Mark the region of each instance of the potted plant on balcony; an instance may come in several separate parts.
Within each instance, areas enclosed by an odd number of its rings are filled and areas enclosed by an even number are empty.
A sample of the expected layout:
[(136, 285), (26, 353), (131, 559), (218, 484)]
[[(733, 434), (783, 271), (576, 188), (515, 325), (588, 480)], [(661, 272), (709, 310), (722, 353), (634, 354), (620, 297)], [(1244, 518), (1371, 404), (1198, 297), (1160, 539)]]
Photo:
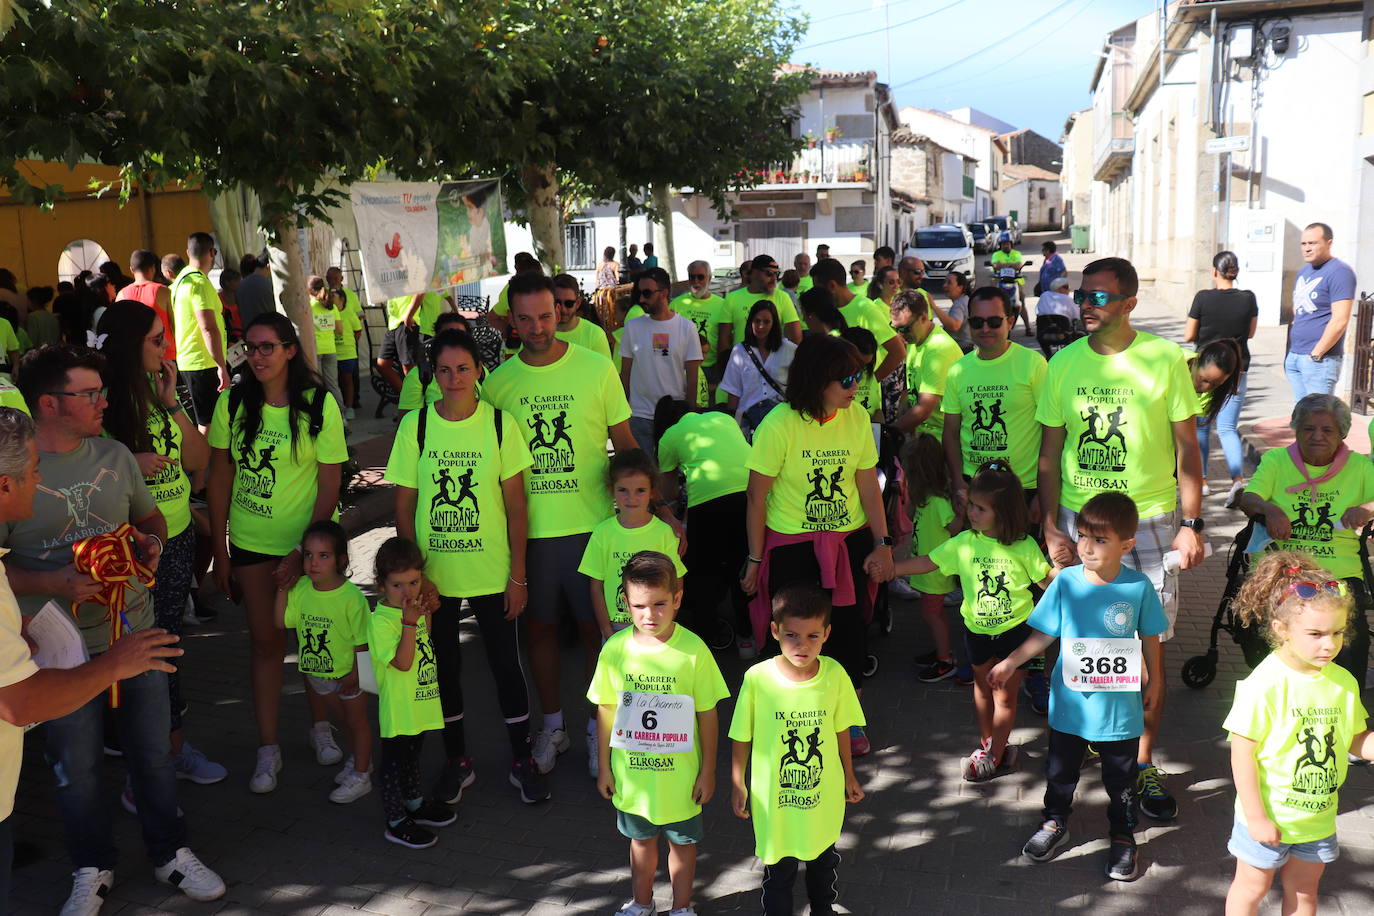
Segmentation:
[(813, 131), (807, 131), (802, 138), (805, 141), (807, 148), (816, 148), (818, 144), (818, 137)]
[(842, 132), (837, 125), (832, 125), (825, 128), (825, 135), (826, 141), (832, 143), (839, 139), (842, 135)]
[(854, 180), (858, 182), (866, 182), (868, 179), (868, 175), (866, 166), (857, 166), (854, 173)]

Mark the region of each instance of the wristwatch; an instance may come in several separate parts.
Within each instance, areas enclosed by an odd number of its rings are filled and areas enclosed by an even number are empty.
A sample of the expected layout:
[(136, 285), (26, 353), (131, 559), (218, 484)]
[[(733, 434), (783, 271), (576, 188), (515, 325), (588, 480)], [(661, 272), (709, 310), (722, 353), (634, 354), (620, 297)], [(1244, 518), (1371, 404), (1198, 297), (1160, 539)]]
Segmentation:
[(1189, 528), (1198, 533), (1202, 533), (1205, 527), (1205, 522), (1203, 518), (1200, 517), (1196, 518), (1186, 518), (1181, 521), (1181, 527)]
[(1310, 352), (1309, 357), (1311, 361), (1319, 363), (1324, 361), (1325, 356), (1323, 355), (1311, 354)]
[(895, 542), (891, 536), (883, 536), (875, 539), (875, 546), (893, 547)]

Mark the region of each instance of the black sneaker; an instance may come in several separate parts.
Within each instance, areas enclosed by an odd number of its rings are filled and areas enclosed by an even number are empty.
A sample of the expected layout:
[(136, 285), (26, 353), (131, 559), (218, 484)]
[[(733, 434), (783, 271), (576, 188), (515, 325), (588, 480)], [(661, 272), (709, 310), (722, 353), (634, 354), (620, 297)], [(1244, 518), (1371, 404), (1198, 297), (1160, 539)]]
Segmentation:
[(938, 653), (932, 649), (932, 651), (919, 655), (914, 658), (914, 662), (918, 669), (935, 663), (939, 660)]
[(413, 818), (407, 817), (394, 826), (388, 826), (383, 836), (387, 841), (414, 849), (421, 849), (433, 847), (437, 842), (437, 837), (433, 832), (418, 825)]
[(448, 805), (455, 805), (460, 802), (464, 789), (475, 783), (475, 773), (473, 769), (471, 757), (465, 756), (455, 760), (447, 760), (436, 783), (433, 794), (436, 799)]
[(411, 812), (410, 817), (417, 824), (430, 827), (442, 827), (454, 823), (458, 817), (457, 813), (446, 804), (432, 799), (425, 799), (419, 808)]
[(532, 758), (526, 758), (513, 762), (509, 778), (512, 785), (518, 788), (523, 802), (531, 804), (550, 798), (550, 791), (547, 776), (540, 773)]
[(1023, 848), (1023, 854), (1032, 861), (1041, 862), (1048, 861), (1053, 855), (1056, 848), (1068, 840), (1069, 836), (1067, 825), (1062, 825), (1054, 820), (1046, 820), (1038, 831), (1027, 841)]
[(1113, 838), (1107, 852), (1106, 875), (1113, 880), (1126, 881), (1134, 880), (1138, 873), (1138, 861), (1136, 844), (1133, 839), (1125, 838)]
[(1139, 808), (1142, 813), (1154, 820), (1166, 821), (1174, 819), (1178, 812), (1177, 802), (1163, 786), (1164, 773), (1152, 763), (1139, 769), (1137, 789), (1139, 797)]
[(951, 677), (955, 674), (956, 668), (955, 664), (950, 660), (939, 659), (918, 669), (917, 676), (919, 681), (926, 683), (935, 683)]

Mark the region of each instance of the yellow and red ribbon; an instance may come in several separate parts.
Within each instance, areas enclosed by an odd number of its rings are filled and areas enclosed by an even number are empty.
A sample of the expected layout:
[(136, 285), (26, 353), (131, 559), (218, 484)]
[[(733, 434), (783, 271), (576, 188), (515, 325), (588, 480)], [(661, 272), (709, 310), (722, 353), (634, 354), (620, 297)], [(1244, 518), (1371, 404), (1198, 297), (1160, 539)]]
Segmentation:
[[(73, 564), (77, 571), (88, 574), (104, 587), (98, 594), (85, 600), (107, 606), (111, 645), (124, 635), (126, 591), (131, 582), (140, 582), (150, 590), (155, 582), (154, 573), (135, 555), (132, 538), (136, 530), (125, 522), (109, 533), (81, 539), (73, 544)], [(117, 681), (110, 689), (110, 702), (112, 707), (119, 707), (119, 685)], [(74, 602), (72, 610), (75, 616), (78, 604)]]

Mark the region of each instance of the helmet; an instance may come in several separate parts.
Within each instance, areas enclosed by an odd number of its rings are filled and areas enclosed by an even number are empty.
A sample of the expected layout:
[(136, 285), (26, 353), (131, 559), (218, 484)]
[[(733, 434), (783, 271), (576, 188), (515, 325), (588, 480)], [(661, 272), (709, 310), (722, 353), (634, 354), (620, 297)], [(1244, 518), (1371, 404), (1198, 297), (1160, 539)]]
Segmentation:
[(998, 244), (1004, 243), (1004, 242), (1008, 243), (1012, 242), (1012, 237), (1008, 231), (1004, 231), (999, 234), (998, 240)]

